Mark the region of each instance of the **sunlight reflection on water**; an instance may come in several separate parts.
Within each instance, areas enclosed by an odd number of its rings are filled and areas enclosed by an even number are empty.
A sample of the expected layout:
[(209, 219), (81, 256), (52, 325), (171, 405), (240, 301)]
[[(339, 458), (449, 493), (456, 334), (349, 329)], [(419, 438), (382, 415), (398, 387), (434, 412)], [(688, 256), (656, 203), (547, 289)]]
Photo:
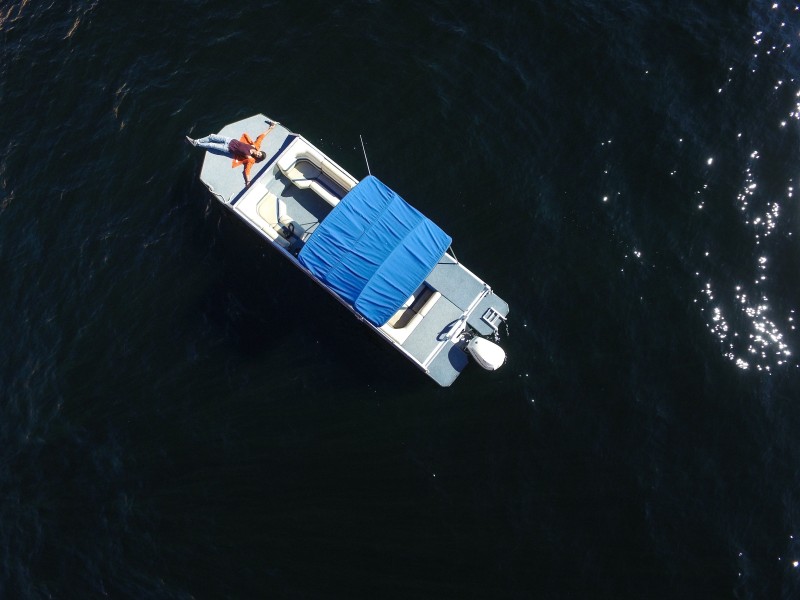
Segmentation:
[[(705, 306), (710, 308), (710, 320), (706, 325), (712, 333), (722, 344), (724, 355), (745, 371), (752, 367), (758, 370), (770, 371), (773, 366), (787, 364), (794, 353), (787, 342), (785, 331), (794, 330), (794, 308), (785, 316), (775, 316), (769, 300), (774, 285), (767, 272), (770, 261), (769, 248), (763, 248), (755, 259), (752, 271), (753, 279), (748, 283), (739, 283), (730, 291), (724, 291), (725, 285), (707, 281), (701, 291), (705, 298)], [(743, 225), (752, 228), (754, 245), (759, 246), (778, 229), (781, 214), (779, 201), (762, 201), (758, 196), (758, 186), (753, 173), (754, 169), (752, 163), (744, 170), (745, 180), (737, 199), (741, 211), (745, 215)], [(730, 301), (720, 303), (715, 297), (715, 288), (722, 288), (719, 294)], [(793, 194), (793, 188), (790, 184), (786, 189), (786, 196), (789, 200)], [(760, 158), (755, 150), (749, 157), (753, 163)], [(761, 205), (762, 211), (753, 211), (751, 204)], [(726, 317), (726, 306), (730, 308), (733, 318)]]
[[(793, 363), (794, 368), (800, 366), (794, 361), (793, 342), (787, 338), (795, 329), (795, 308), (775, 309), (769, 297), (780, 297), (781, 283), (771, 276), (769, 268), (778, 251), (770, 238), (781, 229), (782, 203), (791, 207), (795, 183), (790, 177), (783, 188), (785, 192), (777, 197), (761, 190), (755, 174), (770, 170), (773, 165), (765, 165), (766, 169), (758, 169), (761, 154), (755, 148), (750, 154), (743, 172), (743, 183), (735, 201), (743, 217), (742, 225), (753, 235), (754, 263), (748, 270), (753, 278), (748, 281), (716, 281), (697, 272), (696, 276), (706, 279), (700, 290), (700, 298), (694, 300), (708, 316), (707, 328), (720, 342), (724, 355), (743, 370), (752, 369), (769, 372), (776, 367)], [(797, 34), (788, 32), (785, 21), (780, 21), (759, 30), (753, 36), (753, 43), (756, 48), (748, 73), (755, 73), (777, 54), (785, 54), (793, 45), (786, 39)], [(772, 123), (784, 130), (789, 122), (800, 120), (800, 89), (794, 96), (788, 117), (779, 116)], [(768, 96), (771, 97), (796, 80), (786, 71), (785, 75), (776, 79)], [(711, 167), (715, 162), (709, 157), (705, 165)], [(786, 231), (784, 235), (791, 239), (793, 231)], [(777, 3), (771, 6), (773, 11), (780, 7)], [(783, 230), (788, 229), (789, 222), (783, 224)], [(737, 133), (737, 139), (742, 140), (742, 133)], [(702, 209), (704, 205), (701, 201), (697, 208)]]

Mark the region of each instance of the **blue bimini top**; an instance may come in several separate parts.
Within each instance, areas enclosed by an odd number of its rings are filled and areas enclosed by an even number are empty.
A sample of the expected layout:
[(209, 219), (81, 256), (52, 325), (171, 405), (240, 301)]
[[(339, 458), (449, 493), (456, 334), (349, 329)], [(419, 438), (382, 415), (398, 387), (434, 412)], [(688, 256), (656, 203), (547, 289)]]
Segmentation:
[(398, 195), (373, 176), (368, 176), (356, 185), (321, 223), (299, 253), (298, 259), (310, 271), (332, 289), (373, 325), (381, 326), (396, 312), (432, 270), (452, 242), (451, 238), (430, 220), (408, 204)]

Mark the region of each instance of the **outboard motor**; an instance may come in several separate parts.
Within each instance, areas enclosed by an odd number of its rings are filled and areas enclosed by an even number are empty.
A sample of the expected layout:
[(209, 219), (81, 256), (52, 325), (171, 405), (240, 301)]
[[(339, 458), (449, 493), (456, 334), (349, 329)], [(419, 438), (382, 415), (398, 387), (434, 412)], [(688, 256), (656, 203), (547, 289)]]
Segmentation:
[(505, 351), (498, 345), (486, 339), (478, 337), (473, 337), (467, 345), (467, 349), (478, 364), (485, 369), (490, 370), (495, 370), (504, 364), (506, 357)]

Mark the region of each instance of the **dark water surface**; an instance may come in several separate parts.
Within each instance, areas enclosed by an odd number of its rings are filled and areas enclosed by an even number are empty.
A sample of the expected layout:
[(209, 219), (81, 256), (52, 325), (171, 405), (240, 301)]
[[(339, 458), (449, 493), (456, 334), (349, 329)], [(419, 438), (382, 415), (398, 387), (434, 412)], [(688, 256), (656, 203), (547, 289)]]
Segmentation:
[[(800, 514), (799, 297), (800, 12), (796, 2), (735, 1), (299, 2), (0, 0), (0, 394), (0, 598), (11, 598), (800, 598)], [(181, 142), (185, 133), (202, 135), (261, 111), (309, 138), (359, 178), (366, 174), (358, 136), (364, 134), (372, 171), (452, 234), (457, 257), (492, 284), (513, 310), (504, 344), (510, 361), (496, 374), (470, 367), (451, 389), (438, 389), (213, 203), (197, 179), (202, 156)]]

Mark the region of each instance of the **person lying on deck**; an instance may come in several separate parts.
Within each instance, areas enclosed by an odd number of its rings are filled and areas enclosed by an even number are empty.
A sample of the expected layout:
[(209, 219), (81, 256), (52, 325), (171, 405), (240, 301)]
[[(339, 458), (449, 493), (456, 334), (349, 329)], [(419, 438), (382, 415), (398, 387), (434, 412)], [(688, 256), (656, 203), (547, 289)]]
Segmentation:
[(254, 142), (247, 133), (243, 133), (239, 140), (216, 134), (197, 139), (186, 136), (186, 140), (193, 146), (227, 153), (233, 156), (232, 168), (244, 163), (244, 177), (246, 186), (250, 185), (250, 170), (254, 163), (263, 161), (266, 157), (266, 153), (260, 150), (260, 145), (264, 138), (276, 124), (272, 123), (267, 131), (259, 135)]

